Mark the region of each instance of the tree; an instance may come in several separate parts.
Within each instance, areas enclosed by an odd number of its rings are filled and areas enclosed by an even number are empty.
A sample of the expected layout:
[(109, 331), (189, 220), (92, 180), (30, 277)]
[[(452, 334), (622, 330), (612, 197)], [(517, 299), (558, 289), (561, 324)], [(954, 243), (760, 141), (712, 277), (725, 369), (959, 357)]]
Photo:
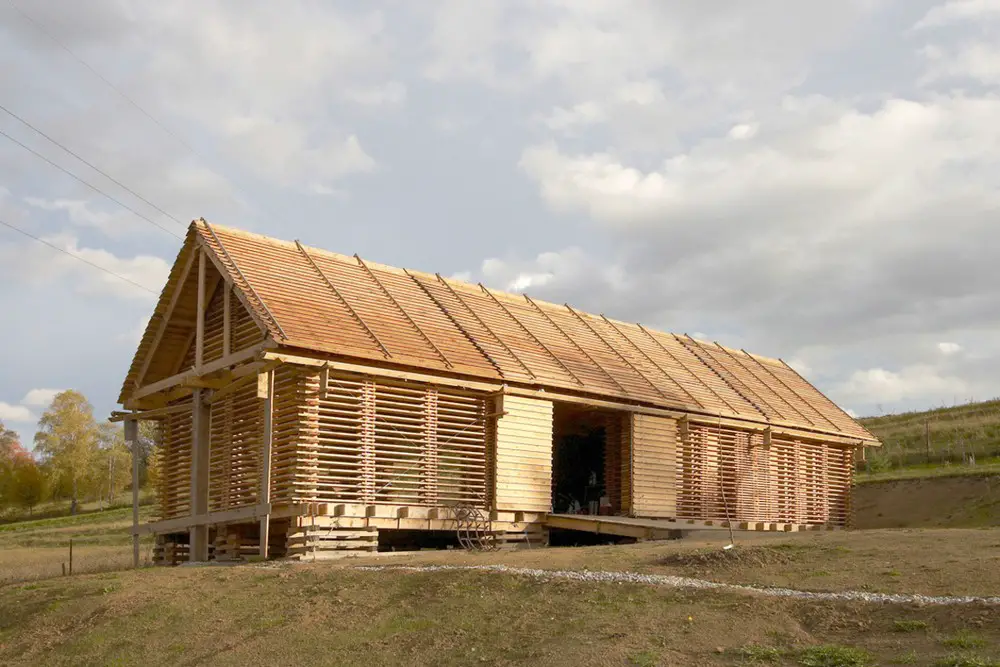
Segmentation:
[(15, 464), (13, 471), (13, 490), (11, 496), (12, 503), (28, 510), (30, 514), (35, 506), (44, 498), (46, 482), (44, 473), (33, 458), (28, 457), (20, 460)]
[(98, 426), (99, 436), (99, 448), (94, 473), (98, 480), (97, 486), (102, 493), (106, 493), (109, 504), (113, 502), (116, 496), (131, 483), (132, 457), (124, 437), (124, 430), (121, 424), (106, 422)]
[(97, 459), (99, 437), (100, 433), (94, 418), (92, 406), (82, 394), (73, 390), (67, 390), (56, 395), (50, 406), (41, 417), (35, 437), (36, 450), (48, 466), (54, 489), (68, 492), (71, 499), (71, 513), (75, 513), (81, 496), (91, 490), (95, 481), (93, 469)]
[(0, 421), (0, 510), (16, 503), (15, 494), (17, 481), (15, 473), (19, 465), (24, 461), (33, 461), (30, 454), (21, 444), (18, 434), (8, 429)]

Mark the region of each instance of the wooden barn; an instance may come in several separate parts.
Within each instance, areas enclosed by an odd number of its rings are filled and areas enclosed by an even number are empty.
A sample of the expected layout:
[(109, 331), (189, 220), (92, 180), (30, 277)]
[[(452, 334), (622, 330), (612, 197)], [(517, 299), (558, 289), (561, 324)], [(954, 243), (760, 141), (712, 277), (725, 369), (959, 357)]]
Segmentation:
[(125, 379), (119, 399), (128, 439), (134, 443), (139, 419), (159, 422), (158, 520), (133, 530), (157, 535), (156, 558), (161, 562), (237, 559), (249, 555), (292, 557), (450, 538), (478, 547), (546, 541), (550, 527), (642, 537), (685, 526), (783, 530), (845, 526), (849, 519), (853, 459), (859, 446), (878, 444), (872, 435), (783, 362), (706, 342), (421, 272), (404, 270), (198, 221), (192, 223)]

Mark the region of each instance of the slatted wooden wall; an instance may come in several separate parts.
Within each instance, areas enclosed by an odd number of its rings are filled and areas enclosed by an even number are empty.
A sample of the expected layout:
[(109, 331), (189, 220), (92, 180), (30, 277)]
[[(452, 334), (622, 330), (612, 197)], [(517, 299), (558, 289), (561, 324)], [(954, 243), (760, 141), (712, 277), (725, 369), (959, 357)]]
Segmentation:
[(170, 519), (189, 515), (190, 509), (191, 452), (192, 448), (191, 413), (191, 398), (173, 401), (172, 405), (185, 406), (184, 411), (168, 415), (161, 424), (160, 473), (157, 488), (160, 519)]
[(502, 415), (497, 419), (496, 434), (496, 478), (495, 487), (496, 509), (510, 511), (550, 512), (552, 503), (553, 405), (551, 401), (517, 396), (504, 395), (502, 401)]
[(637, 516), (660, 518), (674, 517), (676, 513), (676, 474), (677, 422), (670, 418), (633, 413), (631, 417), (633, 470), (632, 475), (632, 500), (631, 513)]
[(257, 395), (257, 383), (251, 383), (211, 405), (210, 420), (209, 511), (218, 511), (256, 504), (260, 495), (261, 466), (264, 402)]
[(847, 525), (854, 450), (817, 441), (774, 435), (768, 447), (762, 433), (729, 428), (692, 424), (681, 429), (676, 472), (678, 477), (677, 518), (729, 520), (743, 522), (764, 522)]
[(487, 396), (429, 384), (396, 382), (388, 379), (341, 373), (330, 373), (325, 395), (320, 396), (318, 374), (304, 375), (296, 391), (301, 393), (295, 462), (283, 474), (292, 481), (294, 500), (304, 502), (379, 503), (424, 506), (438, 506), (464, 502), (486, 507), (486, 450)]

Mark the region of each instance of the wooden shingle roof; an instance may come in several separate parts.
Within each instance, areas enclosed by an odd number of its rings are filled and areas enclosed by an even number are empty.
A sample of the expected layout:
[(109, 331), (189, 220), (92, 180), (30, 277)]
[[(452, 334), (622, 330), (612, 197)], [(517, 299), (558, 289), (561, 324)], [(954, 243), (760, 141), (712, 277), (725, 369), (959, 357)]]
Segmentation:
[(555, 390), (577, 392), (613, 400), (791, 426), (876, 442), (876, 438), (784, 362), (574, 309), (429, 274), (390, 267), (347, 256), (199, 221), (193, 223), (123, 387), (121, 401), (130, 394), (172, 291), (185, 288), (177, 283), (180, 269), (198, 243), (208, 249), (227, 273), (267, 336), (280, 345), (364, 360)]

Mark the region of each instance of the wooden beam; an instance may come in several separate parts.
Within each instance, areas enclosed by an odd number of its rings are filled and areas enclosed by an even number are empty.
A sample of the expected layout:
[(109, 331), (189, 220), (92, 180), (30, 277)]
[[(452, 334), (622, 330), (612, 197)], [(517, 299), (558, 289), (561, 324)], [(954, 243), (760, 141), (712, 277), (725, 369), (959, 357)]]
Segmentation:
[(574, 347), (589, 360), (592, 365), (606, 376), (618, 389), (624, 396), (631, 396), (623, 385), (591, 355), (580, 345), (547, 313), (540, 307), (526, 294), (523, 294), (525, 300), (540, 314)]
[(322, 270), (300, 242), (296, 240), (295, 242), (297, 247), (301, 253), (331, 291), (337, 300), (341, 302), (352, 316), (364, 329), (368, 335), (376, 344), (380, 349), (387, 359), (392, 357), (392, 355), (386, 346), (360, 315), (351, 305), (338, 289), (329, 277)]
[[(208, 508), (210, 426), (210, 408), (206, 401), (206, 389), (195, 389), (192, 404), (192, 440), (190, 494), (191, 517), (207, 514)], [(190, 541), (189, 560), (195, 562), (208, 561), (208, 531), (206, 525), (197, 525), (190, 528)]]
[(579, 386), (586, 386), (565, 364), (559, 357), (552, 352), (548, 346), (543, 342), (514, 315), (512, 311), (508, 308), (489, 290), (480, 282), (479, 286), (484, 293), (488, 295), (491, 299), (509, 318), (553, 359)]
[(497, 392), (504, 388), (502, 384), (480, 382), (433, 375), (434, 374), (398, 370), (329, 360), (275, 351), (267, 351), (262, 355), (265, 360), (277, 361), (320, 368), (327, 365), (330, 370), (428, 383), (440, 386), (448, 386), (475, 391)]
[(249, 348), (233, 353), (226, 357), (203, 365), (199, 374), (196, 370), (179, 373), (136, 390), (132, 395), (131, 399), (140, 399), (174, 387), (184, 385), (193, 381), (198, 378), (217, 372), (230, 366), (239, 364), (255, 357), (268, 347), (266, 341)]
[(165, 416), (187, 410), (186, 406), (179, 405), (136, 412), (131, 412), (113, 411), (108, 421), (113, 422), (126, 422), (144, 420), (152, 420), (159, 419)]
[(231, 352), (231, 303), (232, 289), (226, 282), (223, 286), (225, 291), (223, 297), (223, 349), (222, 353), (223, 357), (228, 356)]
[(204, 346), (205, 312), (207, 302), (206, 287), (206, 252), (200, 249), (198, 263), (197, 304), (196, 333), (195, 344), (195, 368), (198, 369), (202, 368), (204, 357)]
[(733, 414), (739, 414), (739, 411), (720, 394), (702, 380), (699, 374), (693, 371), (680, 359), (676, 356), (660, 341), (647, 330), (642, 324), (636, 323), (636, 326), (662, 351), (674, 361), (714, 396), (715, 396), (731, 410)]
[(493, 331), (486, 323), (476, 312), (476, 311), (463, 300), (458, 290), (456, 290), (439, 274), (435, 274), (438, 281), (446, 287), (452, 295), (472, 316), (507, 352), (522, 368), (526, 372), (530, 378), (535, 379), (536, 375), (533, 372), (503, 340), (500, 335)]
[(199, 251), (196, 245), (184, 265), (177, 284), (149, 349), (138, 374), (136, 377), (135, 386), (140, 386), (163, 336), (192, 268), (195, 258)]
[(133, 533), (132, 537), (133, 547), (133, 568), (139, 568), (139, 537), (138, 533), (139, 517), (139, 452), (138, 421), (130, 420), (124, 424), (124, 431), (126, 446), (131, 450), (132, 462), (132, 519)]
[(610, 326), (625, 340), (649, 362), (652, 364), (687, 396), (693, 400), (700, 408), (706, 407), (692, 394), (682, 385), (665, 369), (641, 348), (613, 321), (601, 314), (601, 318)]
[(358, 254), (353, 255), (359, 264), (379, 289), (390, 301), (416, 331), (441, 359), (445, 365), (449, 368), (453, 367), (452, 363), (433, 341), (410, 316), (403, 307), (393, 296), (376, 275)]
[[(262, 460), (260, 486), (260, 492), (258, 498), (258, 504), (270, 506), (271, 467), (272, 451), (274, 388), (274, 371), (272, 370), (258, 377), (265, 377), (265, 395), (262, 443)], [(270, 514), (268, 510), (260, 520), (260, 527), (259, 554), (264, 560), (268, 557)], [(258, 384), (258, 396), (260, 387)]]

